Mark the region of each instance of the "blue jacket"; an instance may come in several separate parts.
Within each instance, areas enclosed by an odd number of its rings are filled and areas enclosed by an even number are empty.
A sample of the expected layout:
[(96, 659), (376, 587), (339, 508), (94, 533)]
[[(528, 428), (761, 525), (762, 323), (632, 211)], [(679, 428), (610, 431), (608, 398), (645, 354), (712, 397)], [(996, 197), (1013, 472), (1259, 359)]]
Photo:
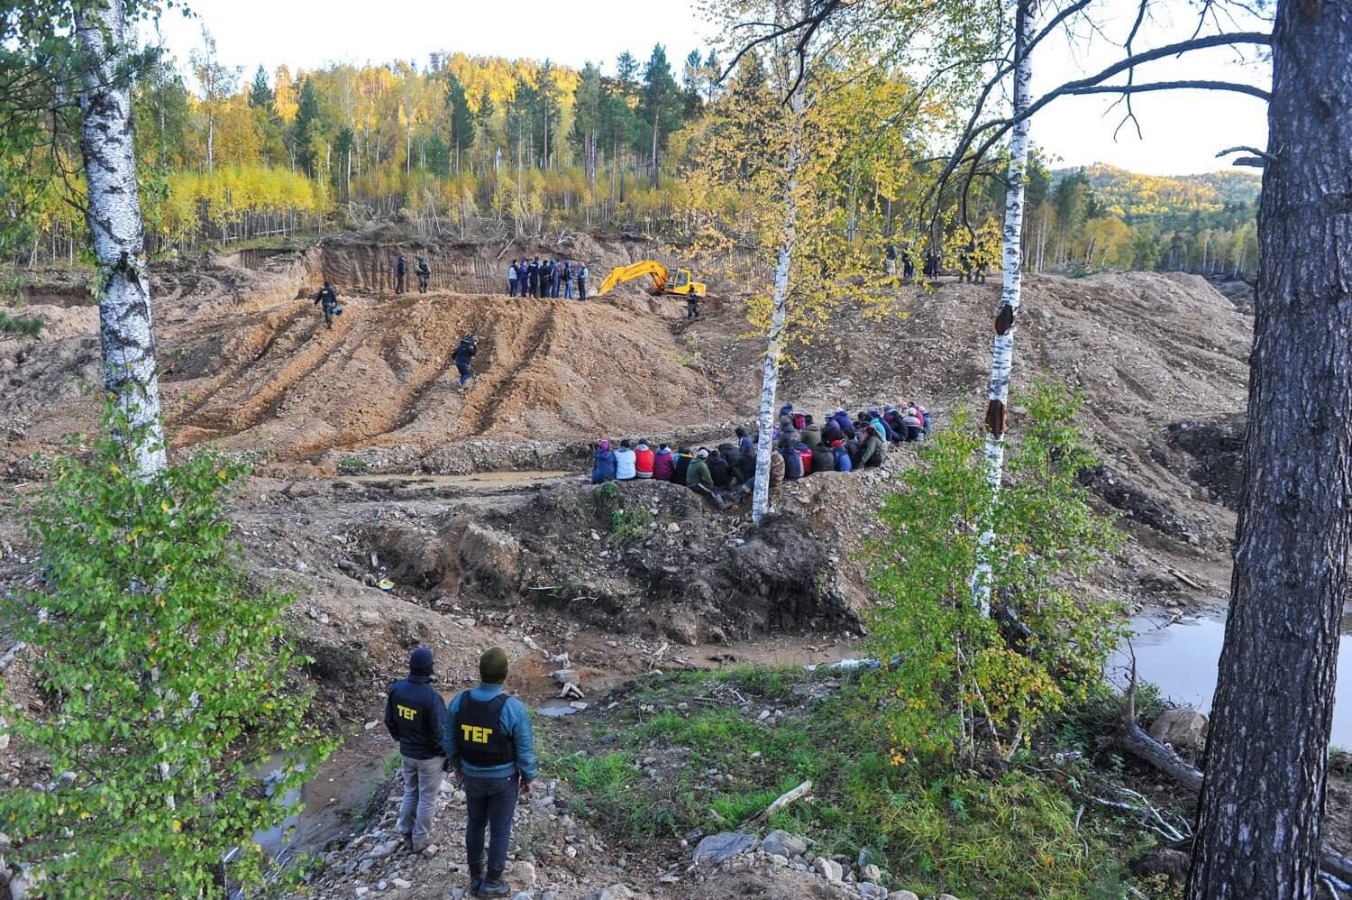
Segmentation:
[[(507, 778), (519, 772), (526, 782), (536, 779), (538, 771), (531, 724), (526, 706), (517, 697), (509, 697), (502, 708), (501, 723), (504, 732), (512, 736), (516, 754), (515, 762), (493, 767), (480, 767), (461, 760), (455, 744), (453, 732), (455, 714), (458, 712), (461, 696), (457, 693), (446, 716), (443, 745), (450, 769), (460, 768), (467, 776), (482, 778)], [(480, 684), (470, 691), (474, 701), (489, 702), (503, 692), (502, 684)]]
[(833, 453), (835, 461), (836, 471), (843, 472), (852, 472), (853, 465), (849, 454), (843, 446), (834, 449)]
[(615, 481), (617, 477), (617, 460), (614, 452), (610, 450), (596, 450), (594, 458), (594, 466), (591, 477), (591, 484), (599, 484), (604, 482)]
[(739, 451), (744, 455), (756, 455), (756, 450), (755, 443), (749, 434), (740, 438), (739, 443)]

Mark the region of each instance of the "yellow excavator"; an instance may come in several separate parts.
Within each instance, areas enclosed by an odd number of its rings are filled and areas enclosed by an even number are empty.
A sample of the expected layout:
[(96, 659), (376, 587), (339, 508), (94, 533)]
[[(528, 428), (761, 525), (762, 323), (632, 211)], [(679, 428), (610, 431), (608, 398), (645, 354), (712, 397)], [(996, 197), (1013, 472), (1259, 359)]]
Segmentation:
[(694, 281), (691, 269), (681, 268), (672, 272), (656, 261), (646, 260), (613, 269), (602, 283), (596, 296), (602, 296), (621, 283), (645, 276), (651, 277), (653, 287), (649, 290), (656, 295), (675, 295), (705, 297), (707, 293), (706, 284)]

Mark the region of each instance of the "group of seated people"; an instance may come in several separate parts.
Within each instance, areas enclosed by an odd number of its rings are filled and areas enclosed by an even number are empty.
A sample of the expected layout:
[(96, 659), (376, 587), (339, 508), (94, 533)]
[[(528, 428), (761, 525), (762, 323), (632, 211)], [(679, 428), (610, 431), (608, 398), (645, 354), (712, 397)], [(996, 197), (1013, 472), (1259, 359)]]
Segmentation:
[[(871, 408), (854, 417), (843, 408), (827, 414), (819, 425), (812, 415), (795, 411), (792, 403), (782, 407), (774, 435), (775, 447), (771, 457), (770, 482), (772, 489), (784, 480), (794, 480), (819, 471), (850, 472), (860, 468), (881, 466), (885, 460), (887, 444), (922, 440), (929, 432), (932, 416), (920, 403), (903, 403), (896, 407)], [(744, 428), (736, 429), (737, 442), (722, 443), (716, 448), (671, 448), (665, 443), (653, 449), (645, 439), (623, 440), (614, 448), (608, 439), (598, 442), (591, 478), (593, 484), (641, 479), (672, 480), (711, 498), (719, 509), (728, 509), (752, 493), (756, 468), (757, 442)]]

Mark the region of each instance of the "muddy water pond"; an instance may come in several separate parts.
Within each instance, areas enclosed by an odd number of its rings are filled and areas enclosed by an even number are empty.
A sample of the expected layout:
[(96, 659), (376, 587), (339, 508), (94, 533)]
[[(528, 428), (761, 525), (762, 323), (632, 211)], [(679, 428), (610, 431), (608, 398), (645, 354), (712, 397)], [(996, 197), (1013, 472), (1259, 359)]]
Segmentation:
[[(1209, 713), (1217, 680), (1217, 667), (1224, 638), (1225, 622), (1221, 610), (1213, 614), (1183, 618), (1171, 624), (1168, 617), (1143, 615), (1132, 619), (1132, 642), (1139, 677), (1158, 686), (1162, 695), (1173, 702)], [(1340, 645), (1337, 673), (1336, 703), (1332, 729), (1332, 745), (1352, 750), (1352, 642), (1345, 638)], [(1116, 651), (1109, 667), (1109, 679), (1120, 688), (1129, 680), (1130, 653), (1124, 645)], [(1352, 631), (1352, 620), (1345, 615), (1342, 631), (1345, 636)]]

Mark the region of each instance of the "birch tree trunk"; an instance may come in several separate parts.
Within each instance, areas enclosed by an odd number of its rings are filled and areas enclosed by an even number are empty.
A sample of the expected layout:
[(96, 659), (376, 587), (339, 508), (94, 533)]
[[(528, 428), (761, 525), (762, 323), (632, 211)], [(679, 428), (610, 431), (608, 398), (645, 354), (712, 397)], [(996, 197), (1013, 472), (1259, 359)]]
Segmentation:
[(791, 263), (796, 241), (798, 206), (798, 176), (801, 159), (802, 121), (805, 114), (805, 77), (799, 79), (790, 97), (790, 136), (785, 168), (784, 230), (775, 269), (770, 326), (767, 335), (767, 348), (763, 365), (763, 383), (759, 406), (757, 459), (752, 506), (752, 522), (758, 526), (769, 509), (771, 454), (777, 452), (773, 445), (777, 387), (789, 296)]
[(122, 0), (107, 0), (102, 4), (75, 4), (77, 40), (85, 58), (80, 105), (83, 120), (81, 146), (88, 189), (87, 219), (97, 260), (100, 326), (105, 386), (125, 416), (132, 433), (123, 436), (130, 444), (127, 450), (139, 475), (147, 477), (167, 466), (152, 329), (149, 284), (144, 262), (143, 229), (135, 167), (132, 110), (126, 63), (125, 20)]
[(1352, 132), (1346, 124), (1352, 101), (1352, 4), (1279, 2), (1272, 40), (1273, 85), (1269, 111), (1269, 142), (1258, 219), (1260, 248), (1244, 469), (1229, 617), (1220, 662), (1188, 897), (1196, 900), (1234, 900), (1259, 897), (1304, 900), (1315, 896), (1343, 603), (1348, 594), (1352, 519), (1352, 324)]
[[(1003, 471), (1008, 399), (1014, 354), (1015, 323), (1021, 300), (1022, 234), (1030, 120), (1022, 117), (1013, 128), (1007, 184), (1003, 247), (1003, 282), (1000, 306), (995, 318), (993, 347), (985, 422), (987, 430), (984, 453), (991, 499), (982, 516), (976, 567), (972, 582), (973, 600), (985, 616), (989, 614), (993, 572), (991, 558), (995, 541), (994, 520)], [(1032, 39), (1037, 0), (1021, 0), (1016, 19), (1013, 115), (1020, 118), (1031, 104), (1031, 64), (1028, 46)]]

